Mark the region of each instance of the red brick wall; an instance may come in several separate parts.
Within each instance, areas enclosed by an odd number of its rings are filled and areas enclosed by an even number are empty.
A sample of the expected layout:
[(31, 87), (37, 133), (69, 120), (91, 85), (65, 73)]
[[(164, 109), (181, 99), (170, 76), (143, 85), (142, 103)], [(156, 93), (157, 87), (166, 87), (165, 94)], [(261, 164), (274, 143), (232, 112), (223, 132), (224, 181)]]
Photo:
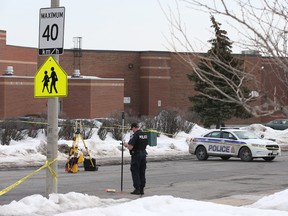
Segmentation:
[[(4, 67), (3, 62), (5, 50), (6, 44), (6, 31), (4, 31), (0, 30), (0, 75), (4, 73)], [(0, 117), (3, 117), (5, 112), (4, 107), (4, 83), (3, 79), (1, 80), (0, 81)]]
[(0, 77), (0, 118), (4, 118), (5, 116), (5, 91), (4, 93), (5, 88), (5, 84), (4, 79)]
[(32, 48), (15, 46), (6, 45), (6, 31), (0, 31), (0, 74), (4, 74), (5, 70), (6, 70), (7, 66), (13, 66), (14, 72), (15, 75), (22, 76), (34, 76), (34, 75), (37, 71), (37, 50), (36, 48)]
[[(190, 74), (192, 71), (192, 67), (185, 64), (181, 61), (178, 59), (180, 59), (178, 55), (176, 54), (171, 54), (171, 78), (170, 83), (171, 87), (170, 100), (171, 101), (170, 106), (173, 107), (177, 107), (184, 111), (188, 111), (191, 106), (191, 102), (189, 101), (188, 97), (196, 95), (195, 94), (195, 92), (193, 88), (193, 83), (188, 79), (187, 74)], [(196, 58), (192, 55), (188, 57), (196, 60)]]
[[(15, 75), (20, 76), (34, 76), (36, 73), (38, 68), (37, 67), (37, 49), (33, 48), (29, 48), (14, 46), (6, 46), (6, 49), (5, 60), (3, 64), (4, 68), (7, 68), (7, 66), (13, 66), (14, 72)], [(17, 56), (17, 58), (14, 57)]]
[[(123, 111), (124, 79), (80, 79), (69, 79), (68, 84), (68, 97), (60, 98), (62, 109), (61, 116), (69, 118), (90, 118), (105, 117), (116, 111)], [(34, 98), (34, 78), (23, 78), (15, 76), (0, 76), (0, 99), (1, 103), (0, 110), (0, 118), (7, 118), (21, 116), (38, 114), (38, 115), (47, 113), (47, 99), (38, 98)]]
[(90, 89), (89, 83), (90, 85), (90, 80), (85, 79), (69, 79), (68, 82), (68, 96), (62, 99), (62, 110), (61, 114), (65, 117), (70, 118), (88, 118), (86, 117), (90, 115), (90, 98), (91, 94)]
[(157, 115), (160, 110), (170, 105), (170, 82), (171, 78), (170, 73), (171, 68), (170, 61), (171, 59), (169, 53), (153, 52), (143, 52), (140, 57), (141, 61), (140, 71), (140, 86), (141, 92), (140, 99), (141, 97), (140, 104), (141, 107), (140, 112), (143, 115)]
[[(139, 89), (140, 83), (139, 79), (140, 69), (140, 52), (124, 51), (116, 51), (82, 50), (82, 56), (80, 59), (80, 72), (82, 76), (96, 76), (102, 78), (120, 78), (125, 79), (124, 84), (125, 88), (124, 91), (124, 95), (121, 99), (123, 104), (123, 97), (130, 97), (131, 103), (125, 105), (125, 110), (130, 113), (134, 115), (138, 115), (140, 107), (140, 87)], [(63, 55), (61, 55), (59, 60), (61, 67), (65, 70), (67, 74), (71, 76), (73, 73), (74, 69), (79, 69), (78, 66), (79, 58), (74, 56), (73, 50), (65, 50)], [(47, 57), (39, 56), (39, 66), (43, 64)], [(130, 64), (132, 67), (128, 67)]]
[(73, 118), (95, 118), (106, 117), (110, 114), (116, 111), (123, 111), (124, 107), (123, 108), (124, 80), (122, 79), (106, 79), (84, 78), (72, 78), (67, 82), (69, 83), (68, 90), (68, 97), (62, 99), (62, 113), (64, 117)]
[(31, 77), (22, 78), (14, 76), (0, 76), (0, 89), (2, 90), (0, 95), (1, 105), (0, 111), (1, 109), (0, 118), (7, 118), (26, 115), (31, 114), (41, 114), (46, 113), (46, 107), (47, 99), (38, 99), (34, 98), (34, 79)]
[[(123, 51), (110, 51), (88, 50), (82, 50), (82, 56), (80, 59), (80, 65), (81, 75), (90, 76), (96, 76), (104, 78), (124, 78), (124, 74), (129, 71), (128, 64), (132, 63), (134, 71), (139, 69), (139, 52)], [(74, 58), (73, 50), (65, 50), (63, 55), (60, 55), (59, 62), (61, 66), (66, 72), (69, 76), (73, 74), (74, 69), (78, 69), (78, 57)], [(47, 57), (41, 56), (39, 58), (39, 66), (43, 64)]]
[(0, 30), (0, 61), (1, 59), (0, 63), (0, 65), (3, 59), (4, 59), (4, 55), (5, 51), (4, 49), (6, 48), (6, 31), (4, 31)]
[[(178, 54), (167, 52), (149, 52), (109, 51), (83, 50), (80, 60), (80, 65), (81, 75), (85, 76), (90, 75), (105, 78), (109, 77), (118, 78), (124, 78), (124, 97), (130, 97), (131, 103), (125, 105), (125, 111), (134, 115), (155, 115), (161, 109), (167, 107), (177, 107), (187, 112), (191, 104), (187, 98), (195, 94), (192, 82), (187, 79), (187, 74), (191, 73), (191, 68), (180, 61)], [(68, 75), (72, 75), (74, 68), (77, 68), (78, 58), (74, 56), (73, 51), (69, 50), (65, 50), (65, 54), (60, 56), (60, 65), (65, 70)], [(47, 57), (39, 57), (40, 66)], [(133, 68), (128, 68), (129, 63), (133, 65)], [(161, 107), (158, 107), (158, 101), (161, 101)], [(191, 58), (196, 60), (195, 56), (191, 55)]]
[[(122, 78), (124, 78), (124, 97), (130, 98), (130, 103), (126, 103), (125, 106), (125, 112), (130, 113), (128, 114), (133, 115), (140, 116), (140, 112), (141, 104), (140, 105), (141, 99), (140, 78), (140, 57), (139, 59), (140, 54), (139, 53), (135, 53), (135, 57), (134, 55), (131, 59), (127, 57), (127, 61), (124, 64), (126, 65), (127, 69), (125, 69), (124, 74)], [(131, 64), (131, 68), (128, 67), (129, 64)]]
[(118, 112), (116, 113), (123, 112), (124, 110), (124, 105), (123, 101), (124, 95), (124, 80), (108, 80), (104, 79), (101, 81), (97, 81), (93, 80), (92, 87), (92, 91), (94, 92), (91, 96), (91, 116), (100, 118), (104, 116), (104, 117), (108, 116), (112, 113)]

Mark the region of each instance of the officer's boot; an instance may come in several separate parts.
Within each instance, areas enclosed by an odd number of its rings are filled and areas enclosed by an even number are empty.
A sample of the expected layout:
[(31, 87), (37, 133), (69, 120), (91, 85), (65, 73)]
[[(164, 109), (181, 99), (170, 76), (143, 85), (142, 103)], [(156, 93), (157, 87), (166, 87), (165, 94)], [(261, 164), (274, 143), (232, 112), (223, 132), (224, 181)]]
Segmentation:
[(144, 187), (141, 187), (140, 190), (140, 194), (143, 195), (144, 195)]
[(136, 195), (140, 195), (141, 194), (139, 189), (135, 188), (133, 192), (131, 192), (131, 194)]

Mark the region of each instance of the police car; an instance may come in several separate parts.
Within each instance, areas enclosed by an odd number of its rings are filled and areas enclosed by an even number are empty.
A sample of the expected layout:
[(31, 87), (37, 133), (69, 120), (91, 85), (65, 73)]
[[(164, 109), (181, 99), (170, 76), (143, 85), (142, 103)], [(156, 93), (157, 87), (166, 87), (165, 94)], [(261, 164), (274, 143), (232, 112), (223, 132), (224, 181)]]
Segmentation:
[(234, 129), (220, 129), (218, 130), (213, 130), (205, 134), (201, 137), (189, 139), (189, 153), (195, 154), (198, 160), (207, 160), (209, 156), (215, 156), (220, 157), (224, 160), (227, 160), (231, 157), (237, 157), (244, 161), (248, 162), (253, 160), (255, 158), (262, 158), (266, 161), (271, 161), (281, 154), (281, 150), (279, 145), (275, 141), (262, 139), (252, 132), (246, 130)]

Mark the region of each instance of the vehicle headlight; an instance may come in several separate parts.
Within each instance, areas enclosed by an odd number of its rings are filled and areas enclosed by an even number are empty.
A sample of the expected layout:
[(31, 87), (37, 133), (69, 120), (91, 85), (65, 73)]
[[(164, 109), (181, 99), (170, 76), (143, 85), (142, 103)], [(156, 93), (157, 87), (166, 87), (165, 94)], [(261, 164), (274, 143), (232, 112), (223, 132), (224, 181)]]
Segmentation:
[(266, 147), (260, 144), (250, 144), (254, 147)]

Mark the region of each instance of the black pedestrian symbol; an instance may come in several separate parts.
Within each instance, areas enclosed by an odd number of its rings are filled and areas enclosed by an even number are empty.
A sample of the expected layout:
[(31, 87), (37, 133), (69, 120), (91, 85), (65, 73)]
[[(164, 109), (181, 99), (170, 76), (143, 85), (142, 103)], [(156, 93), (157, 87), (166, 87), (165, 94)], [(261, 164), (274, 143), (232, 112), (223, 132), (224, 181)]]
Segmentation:
[(58, 93), (57, 90), (56, 86), (56, 82), (58, 81), (57, 75), (54, 69), (54, 67), (51, 67), (51, 72), (52, 70), (50, 78), (51, 79), (50, 90), (50, 95), (52, 92), (52, 88), (54, 88), (55, 92)]
[(47, 74), (48, 72), (47, 71), (43, 72), (45, 73), (44, 77), (42, 81), (43, 82), (43, 86), (42, 93), (43, 93), (46, 87), (47, 91), (48, 93), (49, 91), (48, 86), (49, 80), (49, 76)]

